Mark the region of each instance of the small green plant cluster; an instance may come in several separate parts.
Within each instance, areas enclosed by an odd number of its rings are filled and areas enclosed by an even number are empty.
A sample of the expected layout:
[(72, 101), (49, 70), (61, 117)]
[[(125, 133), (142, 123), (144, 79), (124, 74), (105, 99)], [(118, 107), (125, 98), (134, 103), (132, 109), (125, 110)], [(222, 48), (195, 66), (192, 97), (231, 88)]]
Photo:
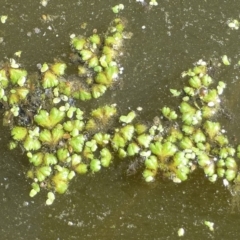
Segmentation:
[(226, 84), (221, 81), (215, 82), (208, 73), (208, 66), (203, 62), (197, 64), (194, 68), (182, 73), (182, 77), (187, 77), (187, 83), (181, 91), (170, 89), (171, 93), (179, 99), (179, 105), (175, 110), (168, 106), (164, 106), (160, 112), (159, 120), (151, 124), (145, 124), (138, 121), (136, 111), (131, 111), (125, 115), (119, 115), (116, 105), (107, 105), (101, 106), (86, 113), (77, 105), (77, 100), (85, 101), (102, 96), (118, 77), (119, 69), (118, 60), (122, 46), (124, 25), (122, 20), (117, 18), (111, 24), (104, 36), (94, 34), (88, 38), (71, 36), (71, 46), (77, 63), (78, 73), (76, 77), (68, 78), (65, 72), (67, 64), (62, 62), (56, 62), (52, 65), (45, 63), (41, 66), (40, 73), (37, 79), (31, 76), (13, 60), (3, 66), (0, 70), (0, 100), (5, 107), (4, 124), (10, 126), (12, 139), (10, 143), (10, 150), (20, 146), (26, 153), (30, 166), (27, 176), (32, 180), (32, 188), (29, 196), (34, 197), (43, 187), (48, 189), (46, 205), (50, 205), (54, 202), (56, 192), (60, 194), (65, 193), (72, 179), (78, 174), (95, 173), (104, 168), (110, 167), (115, 158), (126, 159), (139, 158), (143, 164), (143, 170), (142, 175), (146, 182), (152, 182), (159, 176), (164, 176), (178, 183), (187, 180), (191, 172), (198, 168), (202, 168), (205, 174), (211, 182), (215, 182), (218, 178), (223, 178), (229, 182), (239, 178), (237, 160), (240, 156), (240, 146), (236, 148), (232, 146), (219, 122), (213, 120), (220, 108), (222, 94)]

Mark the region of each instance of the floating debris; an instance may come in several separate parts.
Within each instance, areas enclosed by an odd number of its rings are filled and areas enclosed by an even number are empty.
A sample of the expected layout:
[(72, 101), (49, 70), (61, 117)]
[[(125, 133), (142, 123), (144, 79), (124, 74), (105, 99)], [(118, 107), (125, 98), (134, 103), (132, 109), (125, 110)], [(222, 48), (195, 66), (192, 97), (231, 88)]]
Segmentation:
[(5, 24), (7, 20), (8, 16), (7, 15), (3, 15), (0, 17), (1, 23)]

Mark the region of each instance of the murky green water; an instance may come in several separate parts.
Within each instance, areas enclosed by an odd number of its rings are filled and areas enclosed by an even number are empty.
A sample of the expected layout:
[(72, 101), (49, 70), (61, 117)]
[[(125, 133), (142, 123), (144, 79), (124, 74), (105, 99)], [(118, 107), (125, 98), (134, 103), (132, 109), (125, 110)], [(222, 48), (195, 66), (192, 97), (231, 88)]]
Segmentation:
[[(146, 184), (140, 176), (126, 177), (127, 162), (120, 162), (111, 168), (91, 176), (80, 176), (74, 180), (67, 194), (58, 197), (51, 207), (45, 207), (45, 194), (42, 193), (32, 199), (28, 196), (30, 185), (24, 174), (28, 167), (25, 156), (19, 151), (8, 152), (7, 147), (9, 136), (9, 128), (1, 128), (0, 198), (1, 206), (1, 239), (59, 239), (178, 239), (177, 232), (180, 227), (186, 229), (184, 239), (238, 239), (240, 235), (240, 215), (238, 211), (231, 213), (231, 195), (223, 186), (221, 181), (213, 184), (206, 180), (202, 171), (195, 172), (186, 183), (176, 184), (163, 179), (154, 184)], [(110, 91), (94, 104), (109, 103), (117, 103), (123, 113), (141, 106), (143, 110), (139, 117), (145, 121), (152, 121), (153, 117), (159, 114), (159, 109), (166, 104), (176, 106), (175, 99), (170, 98), (169, 88), (181, 88), (185, 81), (179, 77), (181, 72), (191, 67), (194, 62), (201, 58), (205, 59), (216, 58), (226, 54), (232, 58), (232, 62), (236, 64), (240, 58), (238, 50), (239, 31), (230, 30), (225, 23), (231, 18), (238, 19), (240, 3), (236, 0), (189, 1), (183, 0), (158, 0), (159, 6), (151, 8), (131, 0), (122, 0), (125, 8), (121, 15), (128, 21), (127, 30), (133, 33), (132, 39), (126, 42), (122, 64), (125, 69), (119, 89)], [(69, 34), (90, 34), (95, 27), (100, 32), (105, 31), (108, 24), (114, 16), (109, 7), (121, 2), (108, 0), (78, 1), (50, 0), (45, 8), (38, 1), (26, 0), (24, 2), (13, 0), (1, 0), (0, 15), (9, 15), (6, 24), (0, 24), (0, 37), (4, 37), (0, 47), (0, 55), (2, 60), (12, 57), (16, 51), (22, 50), (21, 62), (28, 71), (37, 71), (37, 63), (52, 62), (55, 57), (67, 61), (69, 52)], [(219, 116), (232, 141), (240, 142), (239, 125), (240, 119), (238, 97), (240, 84), (238, 67), (233, 66), (216, 69), (216, 77), (227, 82), (228, 88), (224, 96), (224, 114)], [(206, 219), (215, 223), (215, 231), (211, 232), (203, 223)], [(54, 21), (44, 22), (40, 18), (44, 14), (53, 15)], [(87, 29), (81, 29), (80, 24), (87, 22)]]

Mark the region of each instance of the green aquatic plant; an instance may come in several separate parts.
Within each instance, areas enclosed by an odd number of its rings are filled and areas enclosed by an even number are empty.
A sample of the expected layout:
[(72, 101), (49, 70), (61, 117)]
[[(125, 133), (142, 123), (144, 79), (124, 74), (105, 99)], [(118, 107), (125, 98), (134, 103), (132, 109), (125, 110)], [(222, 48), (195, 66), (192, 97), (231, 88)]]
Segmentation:
[[(12, 139), (10, 143), (10, 150), (20, 146), (26, 153), (30, 167), (27, 175), (32, 181), (29, 197), (34, 197), (43, 188), (48, 189), (46, 205), (50, 205), (54, 202), (56, 193), (62, 194), (66, 192), (72, 180), (79, 174), (96, 173), (112, 166), (115, 159), (120, 158), (128, 163), (129, 159), (138, 159), (142, 176), (146, 182), (156, 181), (158, 176), (163, 176), (177, 183), (188, 180), (189, 176), (196, 168), (200, 168), (211, 182), (215, 182), (218, 178), (222, 178), (226, 181), (233, 182), (238, 178), (240, 147), (234, 148), (216, 118), (221, 105), (221, 96), (227, 85), (222, 81), (218, 82), (209, 75), (209, 67), (206, 62), (200, 61), (192, 68), (182, 73), (182, 77), (186, 78), (184, 86), (180, 89), (169, 89), (176, 101), (178, 107), (160, 106), (161, 112), (152, 122), (141, 123), (134, 109), (119, 116), (116, 104), (98, 106), (93, 109), (79, 102), (100, 98), (117, 80), (121, 72), (119, 62), (124, 39), (125, 21), (117, 17), (112, 21), (105, 34), (93, 34), (88, 37), (71, 35), (70, 43), (72, 51), (72, 64), (77, 72), (69, 77), (65, 72), (68, 64), (58, 60), (53, 64), (43, 63), (38, 74), (38, 81), (34, 81), (24, 69), (13, 59), (0, 69), (0, 100), (5, 109), (4, 118), (4, 124), (10, 126)], [(121, 9), (121, 4), (112, 8), (116, 13)], [(228, 64), (229, 60), (224, 57), (222, 61)], [(151, 1), (153, 6), (157, 1)]]

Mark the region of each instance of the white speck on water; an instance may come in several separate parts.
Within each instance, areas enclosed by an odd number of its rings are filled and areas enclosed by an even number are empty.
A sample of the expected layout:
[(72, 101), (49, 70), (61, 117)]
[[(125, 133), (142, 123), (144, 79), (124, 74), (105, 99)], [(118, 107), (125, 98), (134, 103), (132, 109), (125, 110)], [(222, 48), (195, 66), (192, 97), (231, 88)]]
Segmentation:
[(38, 34), (42, 31), (38, 28), (34, 28), (34, 32), (37, 34)]

